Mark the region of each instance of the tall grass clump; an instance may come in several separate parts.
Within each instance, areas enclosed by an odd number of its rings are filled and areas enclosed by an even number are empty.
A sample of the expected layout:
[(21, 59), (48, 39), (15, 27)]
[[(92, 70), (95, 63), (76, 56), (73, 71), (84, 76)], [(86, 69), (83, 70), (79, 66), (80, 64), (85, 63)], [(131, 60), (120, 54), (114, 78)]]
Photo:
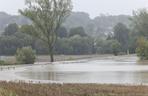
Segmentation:
[(19, 96), (14, 93), (10, 91), (0, 88), (0, 96)]

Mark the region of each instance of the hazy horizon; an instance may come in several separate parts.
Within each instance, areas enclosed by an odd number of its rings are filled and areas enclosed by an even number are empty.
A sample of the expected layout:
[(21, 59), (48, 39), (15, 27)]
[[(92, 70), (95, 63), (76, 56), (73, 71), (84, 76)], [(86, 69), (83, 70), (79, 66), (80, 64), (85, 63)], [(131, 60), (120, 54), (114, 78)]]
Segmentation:
[[(88, 1), (84, 0), (72, 0), (73, 2), (74, 7), (73, 11), (78, 12), (76, 11), (81, 12), (85, 12), (89, 13), (90, 17), (92, 18), (97, 16), (101, 14), (118, 15), (122, 14), (127, 15), (132, 15), (133, 10), (136, 10), (142, 8), (148, 8), (148, 1), (146, 0), (116, 0), (87, 0)], [(0, 3), (0, 11), (2, 11), (8, 13), (12, 15), (17, 15), (18, 13), (18, 9), (20, 9), (24, 8), (25, 4), (24, 6), (24, 0), (1, 0)]]

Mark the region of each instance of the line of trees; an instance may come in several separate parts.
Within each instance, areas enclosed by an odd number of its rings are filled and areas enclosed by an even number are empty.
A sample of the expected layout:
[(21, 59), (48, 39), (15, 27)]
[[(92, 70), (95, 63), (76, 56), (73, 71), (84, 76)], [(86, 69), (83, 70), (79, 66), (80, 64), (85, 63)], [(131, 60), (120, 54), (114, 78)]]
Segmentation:
[[(146, 24), (146, 19), (148, 14), (146, 10), (142, 10), (143, 13), (135, 13), (134, 17), (130, 19), (132, 23), (131, 22), (132, 27), (127, 26), (122, 23), (118, 23), (113, 29), (112, 33), (103, 38), (94, 38), (85, 33), (85, 29), (82, 27), (70, 28), (72, 29), (68, 30), (64, 27), (62, 26), (56, 31), (57, 35), (57, 39), (55, 44), (54, 45), (53, 50), (54, 54), (63, 54), (67, 55), (71, 54), (75, 55), (90, 54), (112, 54), (116, 55), (121, 54), (135, 53), (137, 48), (138, 51), (136, 52), (140, 52), (140, 48), (137, 46), (141, 44), (136, 41), (140, 42), (141, 41), (142, 43), (142, 39), (138, 40), (142, 35), (146, 41), (147, 39), (147, 27), (143, 25)], [(9, 24), (5, 29), (0, 38), (0, 54), (3, 55), (14, 55), (16, 52), (17, 48), (21, 48), (26, 46), (30, 46), (34, 49), (36, 50), (37, 54), (48, 54), (49, 50), (47, 44), (42, 40), (38, 38), (32, 37), (30, 34), (35, 32), (34, 28), (32, 25), (28, 25), (18, 26), (18, 25), (14, 23), (15, 24)], [(141, 17), (140, 14), (145, 14), (145, 17)], [(137, 23), (141, 22), (139, 25)], [(143, 24), (142, 26), (141, 23), (143, 23)], [(145, 20), (140, 20), (143, 19)], [(143, 53), (142, 51), (141, 54)]]
[(133, 17), (129, 19), (131, 19), (131, 25), (127, 26), (121, 22), (118, 23), (113, 29), (111, 33), (106, 35), (105, 37), (100, 38), (93, 38), (87, 34), (86, 33), (84, 28), (80, 26), (81, 27), (72, 28), (68, 31), (65, 27), (61, 26), (65, 19), (70, 13), (72, 9), (72, 7), (71, 0), (26, 0), (26, 2), (27, 8), (24, 10), (20, 10), (20, 13), (24, 16), (28, 17), (32, 22), (32, 25), (27, 25), (19, 26), (16, 24), (9, 24), (5, 29), (5, 30), (0, 37), (0, 54), (3, 55), (13, 55), (15, 54), (17, 49), (20, 48), (27, 46), (31, 46), (32, 48), (36, 50), (37, 54), (49, 54), (51, 62), (55, 61), (54, 60), (54, 54), (72, 54), (76, 55), (85, 54), (115, 54), (113, 55), (126, 54), (133, 53), (137, 52), (138, 56), (142, 59), (147, 59), (148, 57), (148, 49), (147, 45), (148, 39), (148, 11), (145, 9), (138, 11), (134, 12)]
[[(53, 50), (55, 54), (63, 54), (68, 55), (72, 54), (75, 55), (94, 54), (110, 54), (119, 55), (117, 54), (121, 52), (126, 53), (129, 49), (129, 32), (126, 26), (121, 23), (120, 23), (116, 25), (114, 29), (115, 35), (109, 35), (108, 38), (98, 38), (96, 39), (92, 37), (87, 34), (86, 33), (83, 27), (80, 27), (72, 28), (68, 31), (65, 27), (60, 27), (57, 31), (57, 40), (54, 46), (54, 48)], [(34, 49), (36, 50), (37, 54), (48, 54), (48, 47), (47, 47), (45, 42), (37, 38), (31, 36), (25, 33), (33, 33), (34, 31), (34, 27), (33, 29), (32, 25), (24, 25), (19, 27), (18, 25), (14, 23), (15, 24), (9, 24), (5, 29), (0, 38), (0, 54), (3, 55), (13, 55), (15, 54), (17, 49), (20, 48), (28, 46), (30, 46)]]
[[(0, 54), (3, 55), (13, 55), (15, 54), (17, 49), (20, 48), (28, 46), (30, 46), (34, 49), (36, 50), (37, 54), (48, 54), (48, 49), (46, 45), (46, 43), (41, 40), (37, 38), (35, 38), (25, 33), (31, 33), (31, 31), (35, 31), (34, 30), (31, 25), (24, 25), (20, 27), (16, 24), (15, 23), (13, 24), (9, 24), (5, 29), (5, 30), (0, 37)], [(94, 39), (87, 35), (84, 30), (83, 27), (79, 27), (73, 28), (68, 32), (66, 28), (64, 27), (60, 27), (58, 31), (57, 29), (57, 40), (54, 47), (54, 53), (57, 54), (78, 54), (76, 55), (85, 54), (92, 54), (94, 49)]]
[[(124, 40), (128, 40), (126, 38), (125, 36), (125, 39), (123, 37), (123, 41), (121, 40), (122, 42), (116, 40), (112, 37), (105, 39), (105, 40), (98, 38), (96, 40), (90, 36), (87, 35), (83, 27), (79, 27), (73, 28), (68, 31), (67, 30), (65, 27), (60, 27), (58, 31), (57, 29), (57, 35), (58, 37), (54, 47), (54, 53), (57, 54), (66, 54), (64, 55), (71, 54), (79, 55), (82, 54), (92, 54), (96, 53), (103, 54), (112, 54), (114, 50), (115, 54), (116, 54), (122, 50), (118, 49), (122, 47), (122, 45), (119, 45), (123, 43), (124, 46)], [(0, 51), (1, 55), (14, 55), (17, 49), (17, 48), (21, 48), (26, 46), (30, 46), (34, 49), (36, 50), (37, 54), (48, 54), (48, 49), (45, 43), (41, 40), (37, 38), (35, 38), (25, 33), (32, 33), (32, 31), (34, 31), (33, 27), (30, 25), (24, 25), (20, 27), (17, 24), (13, 23), (15, 24), (11, 24), (6, 27), (0, 38)], [(118, 35), (121, 36), (123, 35)], [(121, 38), (120, 36), (119, 38)], [(124, 48), (123, 50), (125, 50)]]

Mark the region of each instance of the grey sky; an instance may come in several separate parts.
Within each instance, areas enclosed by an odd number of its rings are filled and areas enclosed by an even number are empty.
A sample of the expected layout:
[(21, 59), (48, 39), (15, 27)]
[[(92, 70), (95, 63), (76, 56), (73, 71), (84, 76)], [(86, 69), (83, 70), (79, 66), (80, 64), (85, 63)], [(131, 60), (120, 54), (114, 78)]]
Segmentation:
[[(148, 0), (73, 0), (74, 8), (73, 10), (76, 11), (81, 11), (88, 12), (92, 18), (93, 17), (94, 17), (102, 13), (107, 14), (107, 13), (110, 14), (114, 15), (123, 14), (127, 14), (131, 15), (133, 10), (135, 10), (141, 8), (148, 8)], [(18, 11), (17, 10), (24, 7), (24, 0), (0, 0), (0, 11), (4, 11), (11, 14), (17, 14)]]

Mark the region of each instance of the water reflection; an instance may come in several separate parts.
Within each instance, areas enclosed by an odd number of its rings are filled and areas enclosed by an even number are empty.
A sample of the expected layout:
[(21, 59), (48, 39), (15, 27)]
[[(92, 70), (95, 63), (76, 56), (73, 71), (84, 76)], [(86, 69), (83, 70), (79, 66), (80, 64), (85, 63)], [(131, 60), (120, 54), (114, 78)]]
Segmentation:
[(148, 83), (148, 72), (27, 72), (23, 73), (24, 72), (20, 73), (21, 76), (37, 80), (51, 80), (60, 82), (69, 83), (130, 83), (134, 84), (139, 83), (137, 84), (142, 83)]
[(128, 83), (135, 84), (148, 83), (148, 65), (135, 63), (137, 62), (136, 61), (135, 59), (128, 58), (130, 59), (122, 60), (93, 60), (81, 62), (62, 62), (51, 65), (42, 65), (30, 67), (25, 70), (25, 71), (17, 73), (17, 75), (24, 77), (28, 79), (41, 80), (50, 80), (59, 82), (70, 83), (107, 83), (124, 84)]

